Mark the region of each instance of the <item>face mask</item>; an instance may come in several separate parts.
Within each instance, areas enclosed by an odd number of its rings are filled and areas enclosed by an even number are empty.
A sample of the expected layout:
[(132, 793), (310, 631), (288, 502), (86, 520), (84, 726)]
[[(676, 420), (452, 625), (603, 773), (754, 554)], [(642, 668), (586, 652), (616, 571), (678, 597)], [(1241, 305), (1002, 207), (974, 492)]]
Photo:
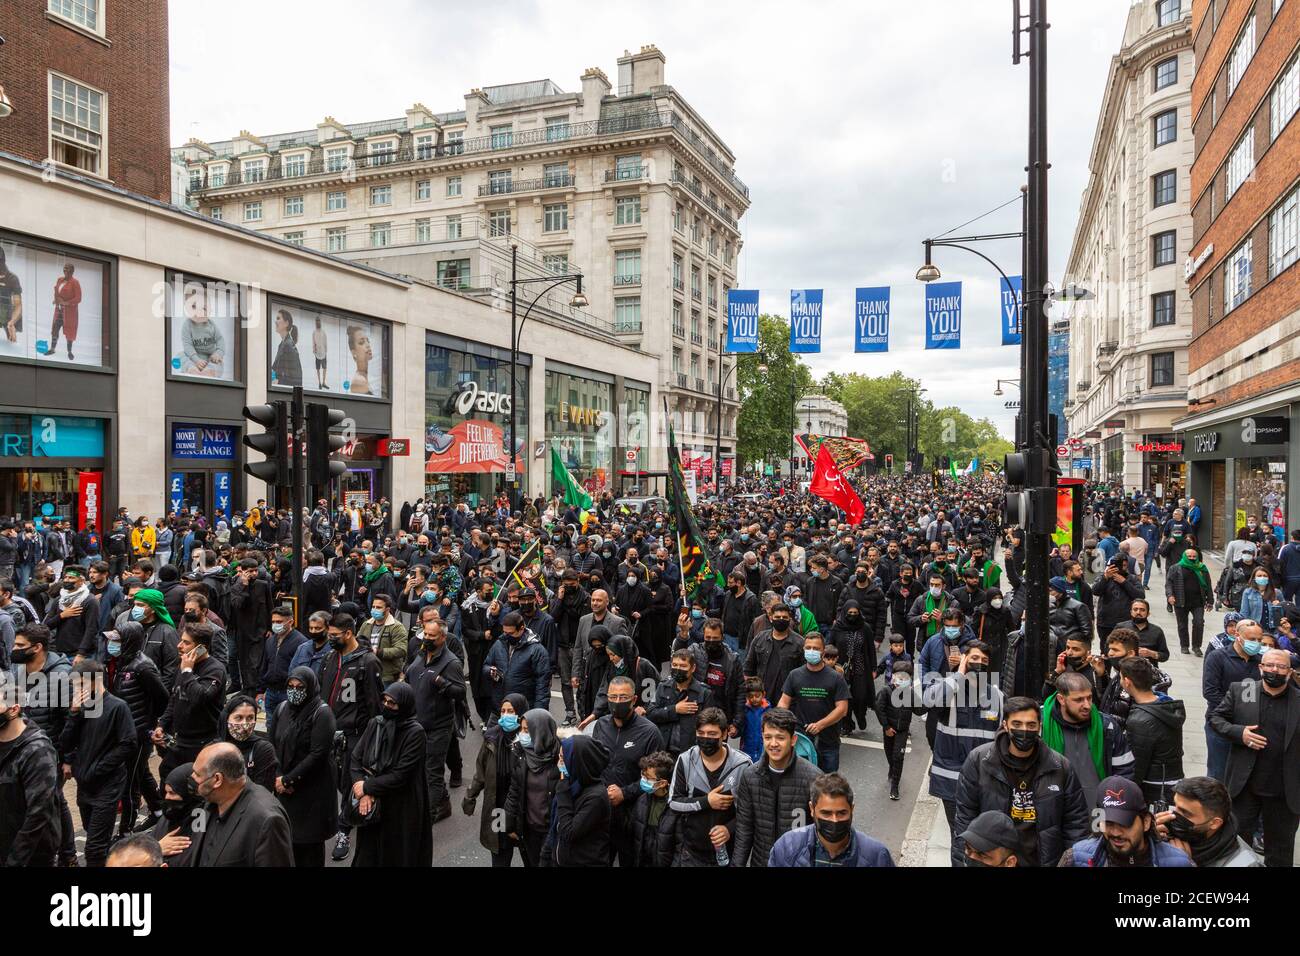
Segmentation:
[(163, 813), (169, 824), (173, 824), (173, 829), (182, 823), (189, 812), (189, 808), (185, 800), (163, 800)]
[(656, 789), (657, 783), (644, 777), (639, 778), (640, 790), (646, 794), (652, 794)]
[(990, 602), (990, 606), (994, 609), (1001, 609), (1003, 606), (1003, 599), (999, 598), (998, 599), (994, 599)]
[(981, 663), (969, 663), (967, 666), (967, 674), (978, 674), (983, 672), (985, 665)]
[(845, 616), (847, 622), (855, 626), (860, 623), (862, 619), (860, 614), (849, 614)]
[(706, 738), (701, 736), (697, 736), (696, 740), (701, 753), (706, 756), (712, 756), (718, 752), (723, 742), (717, 738)]
[(145, 613), (145, 609), (138, 605), (134, 605), (131, 610), (130, 615), (130, 619), (137, 622), (143, 620)]
[(250, 738), (254, 729), (253, 725), (247, 724), (240, 724), (233, 722), (228, 722), (228, 732), (232, 740), (243, 742)]
[(802, 604), (802, 599), (799, 597), (793, 597), (788, 600), (788, 605), (795, 608), (799, 608)]
[(717, 660), (722, 658), (723, 654), (723, 643), (720, 641), (706, 641), (703, 642), (706, 655), (710, 660)]
[(866, 581), (867, 577), (867, 572), (856, 572), (856, 579), (860, 582)]
[(521, 747), (527, 749), (532, 747), (532, 740), (531, 735), (527, 732), (520, 732), (517, 737), (517, 742)]
[(1274, 688), (1278, 688), (1284, 686), (1289, 679), (1289, 675), (1272, 672), (1264, 672), (1261, 676), (1264, 683), (1268, 686)]
[(993, 868), (991, 864), (986, 863), (973, 857), (967, 856), (964, 860), (964, 867), (981, 868)]
[(624, 701), (620, 702), (609, 702), (610, 713), (618, 720), (627, 720), (632, 714), (633, 705), (631, 701)]
[(285, 631), (286, 625), (283, 623), (272, 623), (271, 629), (273, 633), (277, 634), (277, 635), (281, 634)]
[(671, 672), (673, 679), (676, 683), (684, 683), (689, 679), (690, 675), (689, 670), (678, 668), (673, 668)]
[(818, 818), (816, 822), (817, 832), (824, 840), (830, 843), (837, 843), (845, 839), (850, 833), (852, 826), (852, 820), (834, 821)]
[(25, 663), (33, 660), (36, 654), (36, 649), (30, 647), (22, 649), (14, 649), (11, 653), (11, 660), (16, 663)]
[(287, 690), (287, 698), (290, 704), (296, 706), (302, 705), (306, 700), (308, 695), (306, 688), (291, 688)]
[(945, 638), (946, 638), (950, 641), (955, 641), (960, 635), (962, 629), (958, 626), (945, 625), (943, 629)]
[(822, 652), (814, 649), (804, 650), (804, 657), (807, 664), (814, 665), (821, 663), (822, 657)]
[(625, 580), (628, 586), (634, 586), (637, 582), (637, 577), (634, 575), (628, 575)]
[(789, 630), (791, 621), (785, 619), (777, 619), (772, 621), (772, 627), (775, 632), (780, 633), (784, 633)]
[(372, 609), (370, 613), (373, 620), (382, 620), (385, 614), (384, 610), (378, 609)]
[(1259, 656), (1262, 650), (1262, 642), (1254, 640), (1243, 641), (1243, 649), (1248, 657)]
[(1166, 825), (1171, 837), (1185, 841), (1194, 846), (1204, 843), (1209, 835), (1203, 832), (1184, 817), (1175, 813), (1173, 817)]
[(330, 646), (335, 649), (341, 651), (346, 645), (346, 640), (342, 635), (337, 637), (330, 637), (329, 642)]
[(1035, 730), (1014, 729), (1007, 731), (1011, 740), (1017, 748), (1023, 751), (1027, 751), (1034, 748), (1039, 738), (1039, 733)]
[(929, 592), (932, 597), (937, 598), (941, 596), (943, 592), (942, 586), (932, 586), (929, 588)]
[(1270, 579), (1265, 576), (1257, 576), (1255, 579), (1255, 584), (1261, 588), (1266, 587), (1270, 583)]
[(501, 714), (498, 720), (498, 724), (506, 733), (512, 733), (518, 729), (519, 725), (519, 715), (513, 714)]
[(911, 680), (906, 674), (900, 674), (893, 677), (891, 682), (893, 687), (898, 688), (902, 688), (911, 685)]
[(691, 608), (691, 617), (697, 620), (703, 618), (703, 610), (698, 608)]

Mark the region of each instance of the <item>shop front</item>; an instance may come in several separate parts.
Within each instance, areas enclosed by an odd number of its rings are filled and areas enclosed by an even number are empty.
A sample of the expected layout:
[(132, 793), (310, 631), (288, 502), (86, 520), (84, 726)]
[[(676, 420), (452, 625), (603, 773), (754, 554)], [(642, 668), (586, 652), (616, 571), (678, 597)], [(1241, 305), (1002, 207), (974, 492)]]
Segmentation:
[(91, 520), (102, 529), (104, 501), (105, 451), (106, 421), (100, 418), (0, 413), (0, 515), (33, 521), (38, 524), (56, 520), (70, 520), (79, 531)]
[(546, 438), (549, 448), (557, 451), (566, 468), (589, 493), (596, 496), (613, 489), (614, 461), (617, 431), (613, 405), (615, 378), (601, 373), (574, 369), (548, 361), (545, 379), (545, 412)]
[(212, 516), (217, 520), (230, 520), (236, 499), (234, 489), (241, 471), (238, 457), (241, 429), (238, 425), (207, 422), (171, 421), (168, 472), (169, 489), (168, 508), (171, 514), (196, 512)]
[(505, 490), (506, 471), (511, 458), (521, 486), (527, 489), (528, 407), (528, 387), (531, 356), (519, 355), (514, 399), (515, 441), (512, 456), (509, 445), (511, 406), (510, 351), (430, 332), (426, 338), (425, 371), (424, 497), (433, 500), (466, 501), (474, 508), (482, 500), (490, 501)]
[(1133, 450), (1142, 460), (1142, 489), (1151, 492), (1157, 500), (1163, 502), (1186, 497), (1186, 466), (1183, 460), (1183, 444), (1171, 433), (1143, 435), (1142, 440), (1134, 444)]
[(1209, 537), (1205, 544), (1214, 549), (1222, 548), (1251, 517), (1257, 518), (1261, 527), (1269, 527), (1280, 545), (1286, 540), (1288, 524), (1292, 519), (1288, 506), (1291, 476), (1290, 417), (1276, 412), (1271, 414), (1248, 416), (1190, 430), (1179, 434), (1187, 464), (1187, 493), (1201, 505), (1203, 514), (1201, 532), (1205, 539), (1208, 518)]

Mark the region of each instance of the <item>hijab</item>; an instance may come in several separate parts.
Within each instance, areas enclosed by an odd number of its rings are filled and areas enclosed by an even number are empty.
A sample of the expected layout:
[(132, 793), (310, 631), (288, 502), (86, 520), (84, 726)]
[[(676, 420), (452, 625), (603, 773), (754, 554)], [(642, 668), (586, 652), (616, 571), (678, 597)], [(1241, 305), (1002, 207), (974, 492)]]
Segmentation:
[(414, 690), (410, 685), (402, 682), (393, 682), (386, 687), (383, 693), (397, 704), (396, 713), (385, 708), (368, 726), (364, 736), (369, 738), (360, 751), (365, 755), (363, 769), (371, 775), (382, 774), (391, 769), (396, 759), (399, 741), (408, 724), (414, 723), (416, 703)]
[(559, 742), (556, 735), (556, 724), (553, 716), (546, 709), (536, 708), (523, 713), (523, 719), (527, 721), (532, 742), (530, 747), (521, 749), (529, 771), (535, 773), (543, 772), (547, 767), (555, 765), (556, 759), (559, 752)]
[(286, 772), (292, 770), (310, 751), (313, 718), (321, 702), (317, 675), (309, 666), (299, 666), (290, 673), (289, 679), (301, 681), (307, 692), (306, 700), (298, 706), (288, 701), (278, 713), (273, 725), (274, 743), (279, 764)]
[[(181, 826), (183, 835), (187, 835), (191, 832), (189, 828), (194, 821), (193, 810), (205, 801), (196, 792), (192, 777), (194, 764), (190, 762), (178, 766), (172, 769), (165, 779), (165, 784), (181, 797), (175, 817), (165, 818), (166, 832)], [(171, 809), (175, 802), (164, 800), (164, 810)]]
[(584, 787), (598, 783), (609, 762), (609, 752), (607, 747), (589, 736), (575, 735), (564, 740), (561, 745), (566, 770), (570, 783), (569, 787), (571, 795), (576, 797)]

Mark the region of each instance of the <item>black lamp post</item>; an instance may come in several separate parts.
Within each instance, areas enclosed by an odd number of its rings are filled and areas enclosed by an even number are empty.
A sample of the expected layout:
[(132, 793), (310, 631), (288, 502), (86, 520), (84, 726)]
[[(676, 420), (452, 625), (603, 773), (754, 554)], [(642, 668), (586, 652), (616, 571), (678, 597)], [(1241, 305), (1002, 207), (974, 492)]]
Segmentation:
[[(723, 394), (725, 382), (739, 368), (739, 362), (733, 361), (733, 366), (724, 373), (721, 368), (722, 357), (726, 354), (725, 349), (725, 332), (720, 332), (719, 337), (719, 377), (717, 389), (717, 418), (715, 434), (714, 479), (715, 494), (721, 491), (721, 468), (720, 449), (722, 433), (723, 407)], [(760, 366), (760, 371), (765, 371), (765, 366)]]

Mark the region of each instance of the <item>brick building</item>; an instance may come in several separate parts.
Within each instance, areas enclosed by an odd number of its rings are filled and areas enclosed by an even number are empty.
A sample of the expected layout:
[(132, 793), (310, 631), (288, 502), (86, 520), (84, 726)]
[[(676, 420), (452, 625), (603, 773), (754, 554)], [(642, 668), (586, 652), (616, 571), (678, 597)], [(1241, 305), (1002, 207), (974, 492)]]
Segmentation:
[(1195, 157), (1191, 170), (1193, 243), (1183, 270), (1192, 298), (1193, 339), (1189, 349), (1188, 413), (1177, 422), (1189, 467), (1189, 492), (1204, 508), (1200, 537), (1206, 547), (1221, 547), (1252, 514), (1273, 525), (1278, 538), (1298, 522), (1289, 505), (1300, 490), (1300, 442), (1292, 442), (1290, 422), (1300, 411), (1300, 271), (1295, 265), (1300, 247), (1300, 121), (1295, 120), (1300, 98), (1300, 3), (1295, 0), (1211, 0), (1194, 5), (1192, 30), (1196, 69), (1191, 92)]
[(170, 202), (168, 7), (166, 0), (15, 0), (7, 5), (2, 27), (6, 43), (0, 49), (0, 79), (14, 112), (0, 122), (0, 150), (37, 162), (51, 161), (144, 196)]

